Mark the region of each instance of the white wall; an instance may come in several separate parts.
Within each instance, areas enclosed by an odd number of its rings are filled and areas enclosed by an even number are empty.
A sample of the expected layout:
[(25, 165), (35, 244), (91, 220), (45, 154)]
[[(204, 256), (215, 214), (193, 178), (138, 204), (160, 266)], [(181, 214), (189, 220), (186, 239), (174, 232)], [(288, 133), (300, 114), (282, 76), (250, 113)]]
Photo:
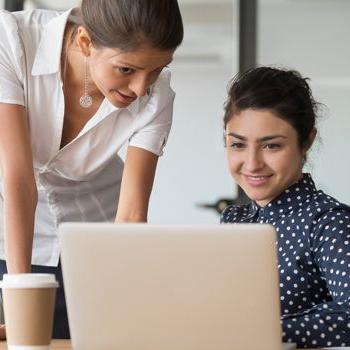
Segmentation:
[(218, 223), (219, 217), (215, 210), (201, 209), (197, 205), (201, 203), (213, 203), (222, 197), (234, 197), (236, 188), (228, 173), (224, 155), (222, 121), (223, 113), (223, 104), (226, 97), (226, 86), (233, 73), (233, 67), (237, 67), (237, 45), (238, 38), (237, 21), (232, 14), (237, 15), (236, 2), (229, 4), (220, 3), (193, 5), (181, 5), (185, 27), (185, 41), (176, 54), (174, 62), (171, 66), (173, 74), (172, 85), (177, 94), (175, 101), (174, 122), (170, 138), (164, 155), (160, 160), (150, 206), (149, 221), (153, 223)]
[(287, 66), (299, 70), (302, 74), (311, 78), (311, 85), (316, 99), (329, 107), (324, 112), (324, 116), (320, 118), (318, 124), (320, 139), (316, 144), (310, 157), (310, 163), (308, 167), (311, 171), (319, 186), (330, 194), (345, 202), (350, 203), (350, 172), (349, 149), (350, 119), (348, 109), (348, 102), (350, 95), (350, 47), (348, 38), (350, 31), (350, 0), (334, 0), (330, 1), (320, 0), (277, 1), (267, 0), (260, 0), (258, 29), (259, 39), (258, 60), (260, 64), (277, 64)]

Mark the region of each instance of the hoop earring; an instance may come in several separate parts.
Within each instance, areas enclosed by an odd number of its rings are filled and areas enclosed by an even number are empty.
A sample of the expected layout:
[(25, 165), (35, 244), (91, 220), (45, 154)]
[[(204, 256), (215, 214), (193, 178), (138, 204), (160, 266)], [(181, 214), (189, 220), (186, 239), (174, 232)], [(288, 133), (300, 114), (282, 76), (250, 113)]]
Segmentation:
[(87, 56), (85, 56), (85, 63), (84, 82), (84, 90), (83, 94), (80, 98), (79, 102), (81, 107), (86, 108), (88, 108), (92, 106), (93, 101), (92, 96), (88, 94), (87, 89), (88, 91), (88, 86), (87, 61)]

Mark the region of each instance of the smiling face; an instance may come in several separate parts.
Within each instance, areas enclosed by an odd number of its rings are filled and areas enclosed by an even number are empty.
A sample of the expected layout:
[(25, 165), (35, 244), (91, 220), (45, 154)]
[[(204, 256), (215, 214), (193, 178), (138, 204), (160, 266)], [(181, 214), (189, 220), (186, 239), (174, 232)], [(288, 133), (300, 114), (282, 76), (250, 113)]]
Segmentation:
[(144, 96), (147, 92), (147, 90), (157, 79), (163, 68), (167, 66), (172, 60), (174, 50), (164, 51), (146, 46), (144, 46), (132, 51), (128, 52), (117, 49), (108, 48), (92, 49), (88, 62), (88, 66), (91, 80), (90, 85), (94, 85), (114, 106), (121, 108), (127, 107), (131, 103), (138, 97)]
[(227, 158), (231, 174), (237, 183), (244, 191), (250, 199), (254, 200), (258, 205), (262, 206), (266, 205), (294, 183), (298, 181), (302, 174), (303, 159), (306, 153), (307, 149), (301, 150), (298, 144), (297, 134), (294, 128), (284, 120), (276, 116), (270, 110), (262, 110), (246, 109), (235, 115), (230, 119), (226, 126), (226, 136)]

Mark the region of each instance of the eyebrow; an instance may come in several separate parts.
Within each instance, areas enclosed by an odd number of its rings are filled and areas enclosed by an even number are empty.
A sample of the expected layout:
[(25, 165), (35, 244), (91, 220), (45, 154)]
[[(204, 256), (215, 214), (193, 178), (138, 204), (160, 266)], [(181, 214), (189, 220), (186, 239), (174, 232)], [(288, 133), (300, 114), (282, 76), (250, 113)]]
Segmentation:
[[(283, 135), (278, 134), (274, 134), (272, 135), (268, 135), (257, 139), (258, 142), (263, 142), (272, 140), (278, 138), (282, 138), (287, 139), (287, 137)], [(240, 135), (233, 132), (229, 132), (231, 133), (226, 133), (227, 136), (231, 136), (239, 139), (243, 141), (245, 141), (248, 139), (244, 136)]]
[[(134, 69), (143, 70), (146, 68), (138, 66), (122, 61), (119, 61), (118, 64), (124, 65)], [(159, 67), (154, 70), (156, 70), (160, 68), (166, 67), (168, 65), (174, 60), (172, 58), (169, 62), (164, 65)]]

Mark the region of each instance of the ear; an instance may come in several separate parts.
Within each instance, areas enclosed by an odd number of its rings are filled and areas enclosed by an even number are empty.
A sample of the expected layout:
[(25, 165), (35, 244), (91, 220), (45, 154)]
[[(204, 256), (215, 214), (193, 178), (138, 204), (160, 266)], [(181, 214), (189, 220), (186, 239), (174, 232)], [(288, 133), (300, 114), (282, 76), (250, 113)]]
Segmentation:
[(309, 135), (307, 144), (305, 146), (303, 151), (304, 155), (305, 156), (308, 151), (311, 147), (316, 137), (317, 133), (317, 129), (315, 128), (313, 128), (310, 133)]
[(83, 55), (87, 57), (90, 56), (91, 51), (92, 47), (92, 43), (90, 35), (86, 29), (82, 26), (79, 26), (77, 30), (76, 39), (76, 43)]

